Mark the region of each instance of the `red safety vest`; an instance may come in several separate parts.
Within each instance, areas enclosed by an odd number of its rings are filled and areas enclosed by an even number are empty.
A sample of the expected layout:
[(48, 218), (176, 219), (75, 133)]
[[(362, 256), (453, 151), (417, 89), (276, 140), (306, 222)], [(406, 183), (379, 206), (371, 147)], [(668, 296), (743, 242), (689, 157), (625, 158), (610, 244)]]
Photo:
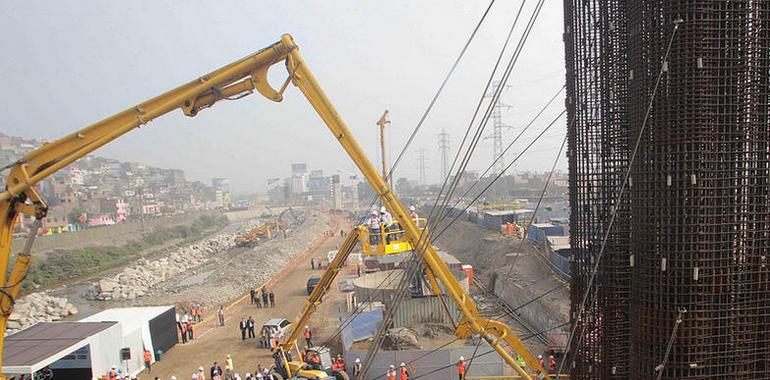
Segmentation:
[(144, 361), (147, 362), (151, 362), (151, 353), (149, 351), (145, 350), (144, 355)]
[(400, 380), (408, 380), (409, 376), (408, 377), (408, 372), (406, 367), (401, 367), (400, 370)]
[(459, 375), (464, 375), (465, 373), (465, 365), (464, 361), (460, 361), (457, 365), (457, 370)]
[(305, 329), (304, 332), (304, 338), (306, 339), (310, 339), (311, 337), (311, 333), (309, 329)]

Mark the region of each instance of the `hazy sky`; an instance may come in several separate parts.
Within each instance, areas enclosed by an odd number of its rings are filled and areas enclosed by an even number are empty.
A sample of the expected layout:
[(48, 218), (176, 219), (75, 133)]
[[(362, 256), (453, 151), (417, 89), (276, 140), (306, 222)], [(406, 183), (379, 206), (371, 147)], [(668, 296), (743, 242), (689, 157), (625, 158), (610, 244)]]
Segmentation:
[[(53, 140), (123, 110), (271, 44), (284, 33), (292, 34), (309, 66), (372, 160), (378, 157), (378, 127), (374, 124), (385, 109), (390, 110), (392, 123), (388, 135), (390, 147), (400, 150), (489, 2), (483, 1), (122, 1), (45, 1), (25, 2), (0, 0), (0, 73), (3, 85), (0, 91), (3, 114), (0, 131), (12, 135)], [(291, 162), (306, 162), (311, 169), (322, 169), (329, 175), (340, 169), (354, 172), (355, 168), (298, 90), (290, 87), (282, 103), (273, 103), (256, 94), (234, 102), (222, 102), (190, 119), (177, 111), (156, 120), (97, 151), (102, 156), (187, 171), (188, 178), (209, 182), (211, 177), (228, 177), (235, 192), (264, 191), (267, 178), (288, 176)], [(451, 134), (453, 149), (459, 143), (520, 2), (499, 0), (397, 172), (397, 176), (417, 177), (417, 149), (426, 148), (429, 182), (438, 181), (440, 162), (436, 137), (443, 127)], [(504, 133), (506, 144), (564, 83), (561, 1), (547, 1), (503, 95), (503, 101), (512, 107), (503, 111), (503, 121), (515, 128)], [(517, 163), (518, 170), (546, 170), (551, 167), (567, 123), (562, 119)], [(517, 146), (530, 141), (564, 105), (563, 94)], [(470, 169), (484, 169), (492, 160), (492, 139), (481, 142)], [(535, 0), (527, 2), (514, 38), (518, 40)], [(277, 65), (270, 75), (276, 83), (284, 80), (283, 66)], [(559, 167), (566, 168), (566, 160), (562, 158)]]

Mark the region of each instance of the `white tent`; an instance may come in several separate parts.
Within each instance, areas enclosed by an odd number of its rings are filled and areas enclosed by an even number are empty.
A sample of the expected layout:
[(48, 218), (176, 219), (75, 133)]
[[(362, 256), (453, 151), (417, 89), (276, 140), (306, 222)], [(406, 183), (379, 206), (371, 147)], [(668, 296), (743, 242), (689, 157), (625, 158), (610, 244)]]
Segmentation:
[[(131, 352), (131, 359), (127, 361), (121, 361), (120, 364), (132, 375), (138, 374), (144, 367), (143, 357), (144, 349), (148, 350), (152, 353), (156, 352), (157, 348), (153, 346), (153, 341), (151, 331), (150, 322), (157, 317), (174, 309), (174, 306), (158, 306), (154, 307), (136, 307), (108, 309), (81, 320), (81, 322), (101, 322), (106, 321), (117, 322), (120, 327), (122, 339), (122, 343), (121, 348), (129, 348)], [(151, 361), (155, 361), (155, 355)]]
[(122, 338), (120, 327), (116, 322), (51, 322), (49, 323), (39, 323), (5, 338), (3, 349), (4, 356), (2, 370), (4, 374), (32, 374), (48, 366), (72, 373), (71, 378), (94, 378), (105, 373), (113, 365), (119, 362), (119, 346)]

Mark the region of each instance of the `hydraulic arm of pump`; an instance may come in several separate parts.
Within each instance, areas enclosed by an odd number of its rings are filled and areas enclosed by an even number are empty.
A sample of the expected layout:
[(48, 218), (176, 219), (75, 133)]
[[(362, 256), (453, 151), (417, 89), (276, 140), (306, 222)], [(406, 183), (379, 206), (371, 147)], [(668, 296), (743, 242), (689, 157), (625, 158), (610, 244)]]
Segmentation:
[[(406, 238), (417, 248), (421, 232), (396, 196), (368, 159), (318, 84), (300, 55), (299, 49), (290, 35), (283, 35), (281, 40), (260, 51), (230, 64), (179, 87), (30, 152), (10, 166), (10, 172), (6, 181), (6, 190), (0, 193), (0, 265), (5, 271), (0, 277), (0, 347), (9, 316), (30, 263), (29, 255), (19, 255), (9, 272), (13, 228), (20, 214), (32, 215), (39, 220), (46, 216), (48, 206), (34, 187), (43, 179), (126, 133), (176, 109), (180, 109), (188, 116), (196, 116), (200, 110), (210, 107), (219, 101), (237, 99), (257, 91), (268, 99), (278, 102), (282, 100), (284, 92), (290, 83), (298, 87), (344, 149), (359, 168), (404, 230)], [(543, 374), (542, 368), (506, 324), (482, 318), (473, 302), (456, 281), (446, 265), (442, 262), (431, 245), (427, 245), (421, 258), (430, 274), (443, 284), (447, 293), (455, 302), (463, 317), (456, 332), (459, 338), (478, 333), (524, 378), (532, 378), (516, 362), (510, 351), (505, 348), (503, 341), (525, 359), (527, 366)], [(289, 76), (277, 91), (267, 81), (267, 71), (277, 62), (285, 62)], [(438, 284), (431, 280), (435, 291)]]
[(303, 329), (322, 302), (323, 297), (333, 283), (339, 272), (343, 267), (350, 254), (355, 248), (358, 242), (358, 230), (353, 228), (342, 245), (317, 284), (306, 301), (301, 312), (293, 322), (291, 332), (285, 336), (276, 348), (279, 354), (283, 356), (282, 362), (289, 377), (295, 369), (291, 368), (286, 356), (294, 347), (296, 352), (294, 357), (299, 358), (301, 355), (296, 343), (300, 333), (302, 333)]

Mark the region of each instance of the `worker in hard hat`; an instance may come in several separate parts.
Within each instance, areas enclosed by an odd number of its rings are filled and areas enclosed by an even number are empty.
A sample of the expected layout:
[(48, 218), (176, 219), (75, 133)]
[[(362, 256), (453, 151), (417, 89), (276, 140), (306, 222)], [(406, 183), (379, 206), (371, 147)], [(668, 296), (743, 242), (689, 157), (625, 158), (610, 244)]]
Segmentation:
[(409, 378), (409, 374), (407, 369), (405, 363), (402, 362), (400, 365), (399, 374), (400, 379), (398, 380), (408, 380)]
[(308, 325), (305, 325), (303, 333), (304, 338), (308, 347), (313, 347), (312, 338), (312, 333)]
[(380, 228), (380, 219), (376, 209), (372, 209), (370, 215), (366, 220), (366, 224), (369, 230), (370, 236), (370, 245), (378, 245), (380, 240), (379, 239), (381, 233)]
[(457, 368), (458, 378), (459, 380), (463, 380), (465, 376), (466, 372), (466, 367), (464, 359), (463, 355), (462, 357), (461, 355), (457, 363)]
[(415, 207), (413, 205), (409, 207), (409, 214), (412, 219), (417, 223), (417, 220), (419, 217)]
[(384, 237), (385, 235), (385, 240), (386, 244), (390, 244), (391, 239), (392, 241), (392, 236), (388, 233), (391, 229), (391, 225), (393, 221), (392, 216), (383, 205), (380, 210), (381, 230)]
[(353, 369), (353, 374), (356, 379), (358, 378), (360, 373), (361, 373), (362, 367), (361, 361), (360, 358), (356, 358), (355, 361)]
[(397, 380), (396, 377), (396, 371), (394, 365), (391, 364), (387, 372), (387, 380)]
[(544, 360), (542, 355), (538, 355), (537, 357), (539, 365), (544, 368), (545, 368), (545, 365)]

